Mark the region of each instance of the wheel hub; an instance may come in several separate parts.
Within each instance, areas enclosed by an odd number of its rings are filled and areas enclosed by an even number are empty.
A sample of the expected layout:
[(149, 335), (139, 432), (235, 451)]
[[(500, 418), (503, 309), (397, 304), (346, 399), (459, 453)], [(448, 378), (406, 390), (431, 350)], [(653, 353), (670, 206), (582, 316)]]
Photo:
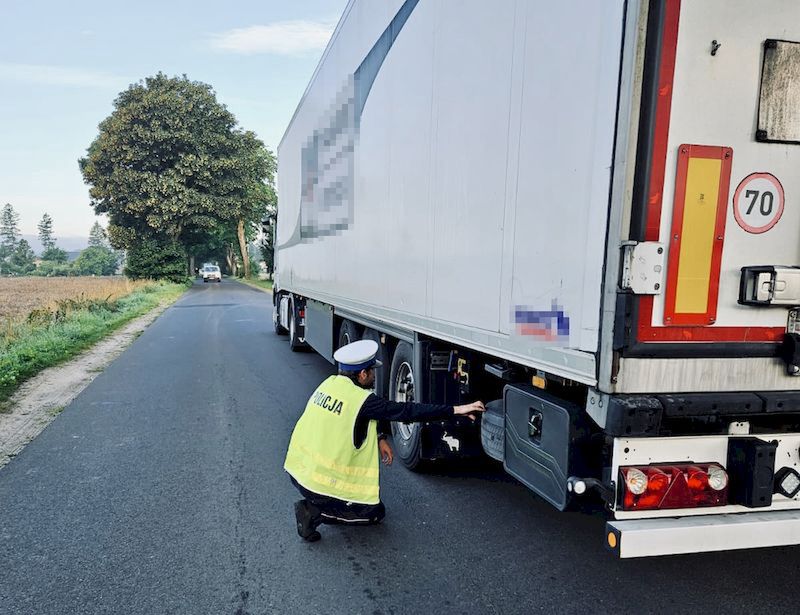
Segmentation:
[[(399, 368), (395, 379), (394, 396), (394, 400), (400, 402), (414, 402), (414, 379), (412, 367), (408, 362), (403, 362)], [(400, 434), (403, 439), (410, 439), (413, 433), (414, 427), (413, 423), (398, 422), (397, 427)]]

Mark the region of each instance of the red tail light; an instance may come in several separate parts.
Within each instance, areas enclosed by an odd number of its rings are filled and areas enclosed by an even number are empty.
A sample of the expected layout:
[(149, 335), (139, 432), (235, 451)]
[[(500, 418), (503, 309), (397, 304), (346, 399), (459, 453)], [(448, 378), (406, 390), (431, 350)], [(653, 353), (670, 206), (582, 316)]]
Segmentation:
[(727, 474), (722, 466), (712, 463), (710, 464), (681, 464), (620, 467), (619, 480), (623, 496), (622, 500), (623, 510), (648, 510), (722, 506), (728, 503), (728, 481)]
[(304, 318), (305, 314), (305, 310), (304, 309), (300, 309), (302, 310), (299, 310), (299, 316), (300, 318)]

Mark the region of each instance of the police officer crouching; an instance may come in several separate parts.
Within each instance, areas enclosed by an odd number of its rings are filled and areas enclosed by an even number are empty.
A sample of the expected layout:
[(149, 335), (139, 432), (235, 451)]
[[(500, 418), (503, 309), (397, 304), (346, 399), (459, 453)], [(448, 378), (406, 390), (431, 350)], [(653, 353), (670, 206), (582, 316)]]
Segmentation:
[[(373, 525), (382, 522), (386, 512), (379, 493), (379, 465), (381, 458), (386, 465), (392, 464), (393, 452), (386, 439), (389, 421), (417, 422), (446, 419), (458, 415), (468, 415), (474, 419), (475, 413), (485, 411), (481, 401), (459, 406), (386, 401), (371, 392), (375, 377), (375, 368), (382, 364), (375, 359), (378, 349), (377, 343), (371, 340), (362, 340), (344, 346), (333, 355), (340, 372), (326, 379), (312, 394), (292, 434), (284, 466), (295, 486), (304, 497), (294, 505), (298, 534), (306, 541), (313, 542), (322, 538), (316, 528), (321, 524)], [(382, 429), (379, 436), (379, 421)]]

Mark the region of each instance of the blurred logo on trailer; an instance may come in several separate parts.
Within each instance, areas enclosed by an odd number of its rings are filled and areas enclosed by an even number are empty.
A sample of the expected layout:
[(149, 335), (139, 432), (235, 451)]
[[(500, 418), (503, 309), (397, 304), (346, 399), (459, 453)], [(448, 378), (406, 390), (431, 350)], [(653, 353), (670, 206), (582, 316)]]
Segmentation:
[(569, 341), (569, 318), (566, 314), (563, 307), (554, 300), (549, 310), (537, 309), (533, 306), (523, 305), (516, 305), (513, 310), (512, 319), (517, 335), (529, 337), (537, 341), (558, 345), (567, 345)]

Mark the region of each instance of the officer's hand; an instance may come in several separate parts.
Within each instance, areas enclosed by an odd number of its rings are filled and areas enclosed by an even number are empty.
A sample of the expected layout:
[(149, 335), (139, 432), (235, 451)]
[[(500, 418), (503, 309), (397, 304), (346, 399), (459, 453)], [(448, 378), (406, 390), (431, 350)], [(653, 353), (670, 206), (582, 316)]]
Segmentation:
[(483, 402), (477, 401), (470, 404), (462, 405), (454, 407), (454, 411), (455, 415), (467, 415), (470, 419), (474, 421), (476, 419), (477, 413), (486, 411)]
[(382, 439), (378, 441), (379, 450), (379, 454), (382, 461), (387, 466), (392, 464), (393, 460), (393, 452), (391, 447), (386, 439)]

